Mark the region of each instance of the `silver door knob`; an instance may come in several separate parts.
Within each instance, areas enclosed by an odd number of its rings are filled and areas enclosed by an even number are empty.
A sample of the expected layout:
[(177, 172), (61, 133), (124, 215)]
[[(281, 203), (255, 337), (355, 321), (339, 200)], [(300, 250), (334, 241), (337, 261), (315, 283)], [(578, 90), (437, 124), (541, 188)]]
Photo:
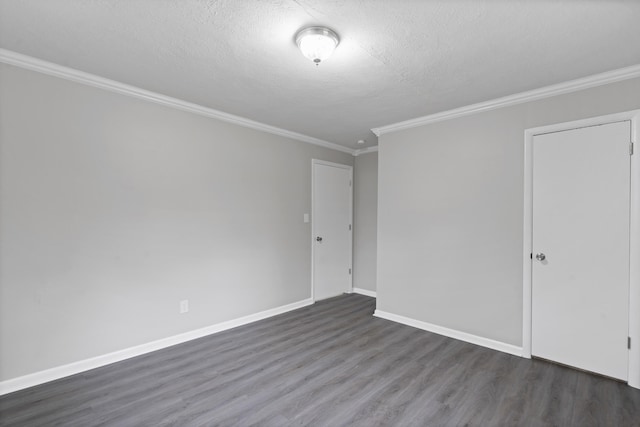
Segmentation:
[(316, 240), (317, 242), (321, 242), (322, 241), (322, 237), (318, 236), (317, 235)]
[(536, 253), (536, 258), (538, 261), (542, 261), (546, 259), (546, 257), (544, 253), (538, 253), (537, 255)]

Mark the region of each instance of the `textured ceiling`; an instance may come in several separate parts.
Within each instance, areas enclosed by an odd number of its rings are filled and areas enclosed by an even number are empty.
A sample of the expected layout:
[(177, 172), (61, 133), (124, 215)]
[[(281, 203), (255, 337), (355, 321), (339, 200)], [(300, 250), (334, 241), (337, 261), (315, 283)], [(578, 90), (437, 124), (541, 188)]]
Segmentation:
[[(371, 128), (640, 63), (640, 1), (608, 0), (395, 0), (0, 0), (0, 47), (222, 111), (353, 148), (361, 148), (377, 144)], [(341, 36), (341, 43), (332, 57), (317, 67), (301, 55), (292, 39), (299, 28), (318, 24), (330, 26)], [(359, 138), (368, 141), (364, 146), (355, 146)]]

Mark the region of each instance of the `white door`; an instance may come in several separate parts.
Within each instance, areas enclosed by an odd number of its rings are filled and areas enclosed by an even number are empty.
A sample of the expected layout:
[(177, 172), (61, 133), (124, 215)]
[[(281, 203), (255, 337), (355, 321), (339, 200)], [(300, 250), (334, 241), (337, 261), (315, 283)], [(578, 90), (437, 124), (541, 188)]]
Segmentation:
[(352, 175), (352, 167), (315, 160), (312, 164), (313, 170), (312, 234), (313, 254), (313, 296), (315, 301), (339, 295), (346, 292), (351, 292), (351, 275), (352, 251), (351, 247), (352, 225), (352, 189), (351, 185)]
[(629, 290), (630, 140), (631, 130), (630, 121), (625, 121), (534, 136), (533, 140), (532, 331), (532, 355), (626, 381), (628, 374), (628, 351), (627, 347)]

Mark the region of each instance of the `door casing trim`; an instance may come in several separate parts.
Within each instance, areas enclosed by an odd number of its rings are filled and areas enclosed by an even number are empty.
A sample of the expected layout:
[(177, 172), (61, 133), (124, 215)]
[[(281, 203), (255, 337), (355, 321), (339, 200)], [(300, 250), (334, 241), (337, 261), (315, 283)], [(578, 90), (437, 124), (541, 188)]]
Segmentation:
[(533, 228), (532, 219), (533, 199), (533, 138), (537, 135), (617, 122), (626, 121), (631, 121), (631, 141), (634, 145), (635, 151), (630, 157), (631, 166), (630, 189), (630, 243), (629, 302), (629, 335), (632, 345), (629, 351), (628, 386), (640, 389), (640, 148), (638, 142), (640, 138), (640, 110), (631, 111), (538, 127), (525, 130), (524, 147), (524, 223), (523, 246), (523, 325), (522, 356), (531, 359), (532, 314), (532, 236)]

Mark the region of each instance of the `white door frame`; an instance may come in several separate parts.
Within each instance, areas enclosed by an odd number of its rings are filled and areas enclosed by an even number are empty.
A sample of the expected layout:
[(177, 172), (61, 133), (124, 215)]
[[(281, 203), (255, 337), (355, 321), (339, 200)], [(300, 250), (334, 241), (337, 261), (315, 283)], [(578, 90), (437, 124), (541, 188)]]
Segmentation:
[(353, 206), (353, 166), (346, 165), (317, 159), (312, 159), (311, 176), (312, 191), (311, 218), (311, 297), (315, 303), (314, 274), (315, 252), (315, 216), (316, 212), (315, 208), (315, 188), (314, 165), (320, 165), (329, 166), (349, 170), (350, 181), (351, 185), (349, 195), (349, 216), (351, 225), (351, 230), (349, 230), (349, 250), (350, 258), (349, 263), (351, 270), (351, 274), (349, 277), (349, 286), (348, 293), (353, 293)]
[(523, 248), (523, 329), (522, 356), (531, 359), (532, 314), (532, 250), (533, 166), (533, 138), (537, 135), (623, 121), (631, 121), (631, 141), (634, 145), (635, 153), (630, 157), (631, 165), (630, 208), (630, 246), (629, 335), (632, 344), (629, 353), (628, 384), (635, 388), (640, 388), (640, 147), (638, 143), (640, 139), (640, 110), (626, 112), (533, 128), (525, 130), (524, 153), (524, 225)]

